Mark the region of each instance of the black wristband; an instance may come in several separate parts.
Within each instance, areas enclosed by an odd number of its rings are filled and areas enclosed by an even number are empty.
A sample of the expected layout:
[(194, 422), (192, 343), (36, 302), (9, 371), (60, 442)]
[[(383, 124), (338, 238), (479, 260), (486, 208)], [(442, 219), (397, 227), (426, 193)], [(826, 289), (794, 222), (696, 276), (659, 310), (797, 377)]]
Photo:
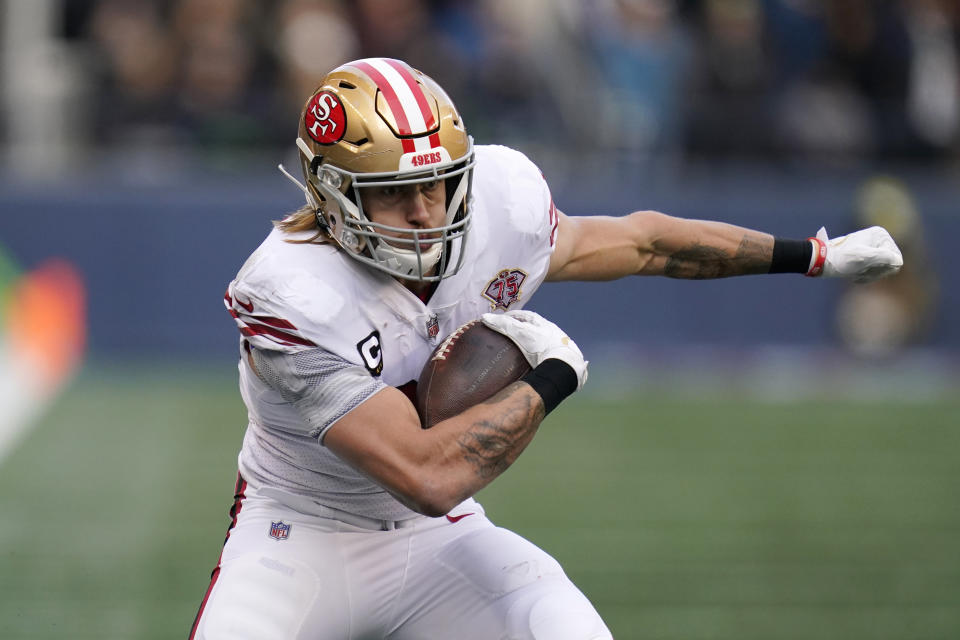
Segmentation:
[(558, 359), (552, 358), (544, 361), (520, 379), (530, 385), (542, 398), (545, 410), (545, 414), (549, 414), (564, 399), (578, 389), (578, 378), (574, 369), (567, 363)]
[(769, 273), (807, 273), (810, 268), (811, 260), (813, 253), (813, 247), (810, 240), (795, 240), (779, 238), (775, 238)]

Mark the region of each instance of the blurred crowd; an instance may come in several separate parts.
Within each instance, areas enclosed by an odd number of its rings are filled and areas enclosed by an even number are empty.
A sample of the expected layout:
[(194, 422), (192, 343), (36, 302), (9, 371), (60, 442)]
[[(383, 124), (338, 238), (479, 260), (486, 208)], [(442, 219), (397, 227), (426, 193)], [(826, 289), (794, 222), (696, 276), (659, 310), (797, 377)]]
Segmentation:
[(100, 150), (138, 146), (185, 148), (242, 161), (248, 154), (290, 147), (302, 103), (325, 73), (343, 61), (366, 56), (401, 57), (438, 80), (453, 97), (477, 141), (634, 157), (778, 160), (804, 158), (845, 164), (884, 159), (949, 163), (958, 157), (960, 133), (959, 0), (273, 0), (61, 0), (62, 24), (57, 28), (84, 80), (85, 144)]
[(907, 185), (892, 177), (903, 167), (960, 168), (960, 0), (270, 0), (0, 0), (0, 169), (41, 182), (94, 169), (114, 179), (151, 180), (219, 170), (266, 173), (270, 161), (295, 166), (293, 142), (302, 105), (328, 71), (347, 60), (371, 56), (401, 57), (438, 80), (454, 99), (477, 143), (502, 143), (529, 152), (555, 185), (576, 184), (582, 172), (591, 175), (589, 188), (601, 193), (610, 185), (669, 177), (674, 168), (734, 166), (806, 166), (880, 177), (862, 182), (853, 208), (855, 226), (884, 224), (901, 244), (909, 265), (898, 277), (847, 292), (835, 319), (842, 342), (862, 355), (884, 355), (927, 334), (940, 292), (927, 252), (920, 212)]

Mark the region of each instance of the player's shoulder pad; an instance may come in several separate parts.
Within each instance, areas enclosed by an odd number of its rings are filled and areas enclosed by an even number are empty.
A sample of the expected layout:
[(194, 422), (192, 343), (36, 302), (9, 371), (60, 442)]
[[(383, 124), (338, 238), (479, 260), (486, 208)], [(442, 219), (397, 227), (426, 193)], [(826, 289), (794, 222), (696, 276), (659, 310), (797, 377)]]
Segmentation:
[(481, 178), (492, 177), (499, 179), (506, 177), (520, 177), (524, 178), (535, 177), (543, 179), (542, 173), (535, 163), (521, 151), (501, 145), (478, 145), (475, 149), (477, 163), (475, 171)]
[(496, 198), (498, 206), (509, 214), (511, 224), (517, 231), (536, 234), (541, 232), (552, 208), (552, 198), (548, 184), (539, 167), (522, 152), (508, 147), (497, 145), (482, 145), (477, 148), (477, 165), (474, 178), (474, 189), (488, 197)]
[(328, 245), (285, 243), (282, 231), (274, 230), (265, 242), (251, 255), (227, 290), (224, 301), (242, 334), (260, 348), (294, 351), (321, 346), (331, 348), (326, 343), (336, 336), (336, 327), (343, 325), (342, 315), (349, 310), (349, 292), (337, 288), (334, 283), (348, 282), (348, 278), (337, 275), (344, 268), (334, 248)]

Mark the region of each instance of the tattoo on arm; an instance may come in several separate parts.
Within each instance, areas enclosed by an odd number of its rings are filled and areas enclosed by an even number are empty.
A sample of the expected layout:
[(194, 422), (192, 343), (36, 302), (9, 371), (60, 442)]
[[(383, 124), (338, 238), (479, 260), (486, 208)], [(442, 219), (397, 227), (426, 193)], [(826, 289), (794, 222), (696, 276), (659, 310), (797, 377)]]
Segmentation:
[(458, 440), (458, 444), (466, 460), (472, 464), (478, 476), (487, 479), (492, 479), (500, 474), (513, 463), (533, 437), (544, 416), (543, 404), (527, 394), (514, 394), (515, 383), (482, 404), (501, 404), (501, 412), (493, 418), (476, 421)]
[(719, 278), (724, 264), (727, 260), (727, 256), (722, 250), (712, 247), (695, 244), (676, 251), (668, 257), (664, 270), (665, 275), (675, 278), (696, 279)]
[(741, 275), (766, 273), (769, 269), (772, 256), (772, 245), (747, 234), (743, 236), (735, 254), (731, 256), (721, 248), (696, 243), (675, 252), (667, 258), (663, 273), (669, 277), (691, 279), (709, 279)]

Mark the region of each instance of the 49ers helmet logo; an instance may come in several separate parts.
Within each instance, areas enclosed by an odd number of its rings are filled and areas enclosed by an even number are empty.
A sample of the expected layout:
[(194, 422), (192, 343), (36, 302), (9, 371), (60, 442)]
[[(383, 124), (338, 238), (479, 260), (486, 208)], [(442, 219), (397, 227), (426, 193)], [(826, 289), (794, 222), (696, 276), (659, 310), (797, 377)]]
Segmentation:
[(316, 142), (322, 144), (333, 144), (340, 141), (344, 137), (346, 128), (346, 116), (344, 108), (338, 97), (330, 91), (321, 91), (312, 97), (306, 108), (304, 122), (308, 135)]

